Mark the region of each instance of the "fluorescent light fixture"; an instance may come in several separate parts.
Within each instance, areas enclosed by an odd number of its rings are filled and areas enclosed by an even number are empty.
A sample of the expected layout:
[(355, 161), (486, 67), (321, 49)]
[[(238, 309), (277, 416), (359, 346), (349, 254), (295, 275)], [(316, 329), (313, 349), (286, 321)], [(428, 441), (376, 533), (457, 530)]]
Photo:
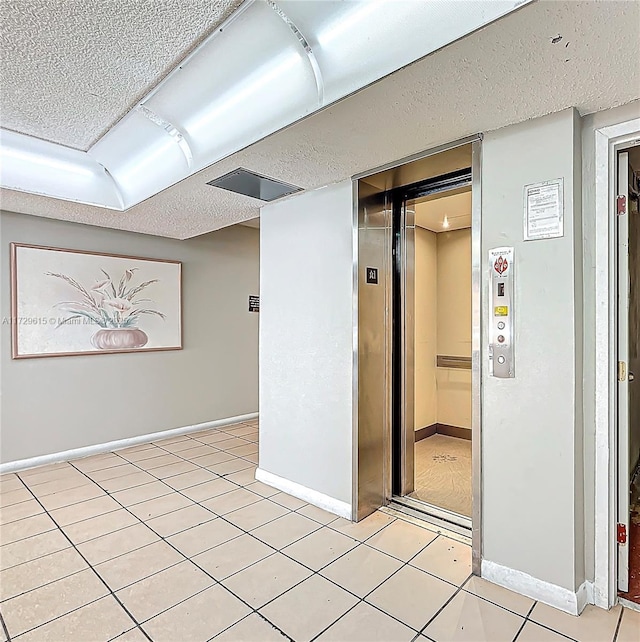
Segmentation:
[(1, 132), (3, 168), (0, 182), (3, 187), (122, 210), (127, 209), (200, 170), (464, 36), (510, 12), (531, 0), (362, 0), (339, 1), (311, 0), (245, 0), (238, 10), (105, 135), (86, 153), (11, 132)]

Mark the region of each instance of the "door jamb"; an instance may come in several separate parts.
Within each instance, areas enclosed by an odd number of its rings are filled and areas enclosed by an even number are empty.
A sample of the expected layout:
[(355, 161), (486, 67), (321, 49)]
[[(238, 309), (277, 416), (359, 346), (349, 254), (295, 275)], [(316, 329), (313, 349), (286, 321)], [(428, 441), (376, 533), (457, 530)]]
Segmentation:
[(594, 528), (595, 550), (594, 604), (609, 610), (617, 601), (617, 551), (616, 547), (617, 463), (616, 435), (617, 387), (616, 347), (617, 340), (616, 261), (616, 219), (614, 206), (617, 187), (616, 167), (618, 151), (640, 141), (640, 118), (595, 130), (595, 301), (607, 301), (607, 306), (597, 305), (595, 312), (596, 361), (595, 376), (595, 495)]

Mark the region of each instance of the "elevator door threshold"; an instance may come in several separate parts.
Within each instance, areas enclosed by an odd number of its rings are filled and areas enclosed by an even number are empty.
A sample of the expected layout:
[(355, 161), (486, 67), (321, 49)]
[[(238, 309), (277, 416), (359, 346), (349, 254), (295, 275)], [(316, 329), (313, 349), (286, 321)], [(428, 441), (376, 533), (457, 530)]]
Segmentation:
[(393, 496), (390, 501), (390, 506), (395, 509), (442, 528), (448, 529), (463, 535), (470, 535), (472, 528), (472, 522), (470, 518), (409, 497)]

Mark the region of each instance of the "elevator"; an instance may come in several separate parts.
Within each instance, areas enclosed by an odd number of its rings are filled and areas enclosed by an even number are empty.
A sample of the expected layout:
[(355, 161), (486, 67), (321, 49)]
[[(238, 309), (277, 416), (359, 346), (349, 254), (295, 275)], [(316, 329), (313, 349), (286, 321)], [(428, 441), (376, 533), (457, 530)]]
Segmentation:
[(354, 181), (354, 237), (357, 259), (353, 274), (359, 312), (353, 328), (357, 335), (355, 384), (358, 402), (354, 420), (358, 443), (354, 464), (354, 519), (361, 519), (385, 504), (473, 537), (474, 564), (479, 563), (480, 503), (480, 385), (480, 209), (480, 140), (474, 137), (379, 170)]

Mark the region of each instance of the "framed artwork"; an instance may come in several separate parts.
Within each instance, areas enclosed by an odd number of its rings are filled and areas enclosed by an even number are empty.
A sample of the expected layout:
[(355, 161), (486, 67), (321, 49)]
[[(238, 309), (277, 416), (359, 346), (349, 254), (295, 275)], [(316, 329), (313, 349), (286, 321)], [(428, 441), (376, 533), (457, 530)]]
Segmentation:
[(181, 262), (11, 243), (11, 299), (12, 355), (14, 359), (25, 358), (182, 349), (181, 296)]

